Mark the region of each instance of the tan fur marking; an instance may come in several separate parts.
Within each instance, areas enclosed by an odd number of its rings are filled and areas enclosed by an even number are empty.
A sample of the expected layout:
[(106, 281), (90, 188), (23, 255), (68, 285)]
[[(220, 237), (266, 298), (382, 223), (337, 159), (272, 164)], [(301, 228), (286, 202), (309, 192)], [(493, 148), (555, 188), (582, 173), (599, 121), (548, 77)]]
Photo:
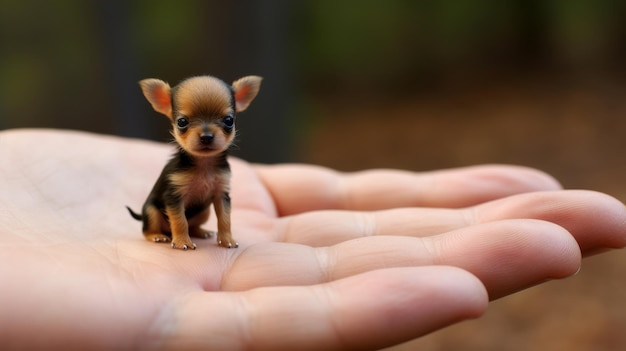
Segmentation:
[(229, 90), (222, 81), (212, 77), (203, 76), (205, 77), (195, 77), (187, 79), (180, 84), (175, 97), (178, 111), (182, 114), (186, 116), (202, 115), (206, 117), (214, 116), (215, 117), (222, 117), (233, 112), (231, 108), (231, 95)]
[[(197, 154), (203, 146), (200, 142), (200, 136), (204, 131), (202, 127), (202, 121), (192, 118), (190, 118), (191, 127), (187, 131), (187, 132), (181, 135), (176, 128), (173, 131), (173, 135), (178, 143), (187, 151), (192, 154)], [(236, 133), (234, 129), (229, 135), (224, 133), (223, 129), (215, 123), (208, 123), (207, 128), (214, 136), (212, 147), (214, 148), (213, 154), (217, 154), (227, 149)], [(206, 151), (200, 155), (196, 155), (204, 157), (210, 156)]]
[(195, 173), (193, 172), (177, 172), (168, 175), (169, 179), (175, 186), (177, 195), (183, 196), (187, 194), (189, 185), (192, 181), (194, 177)]
[(170, 181), (176, 186), (176, 193), (182, 197), (185, 206), (191, 203), (204, 202), (210, 197), (218, 191), (222, 191), (224, 187), (224, 181), (221, 174), (207, 174), (203, 172), (191, 171), (171, 173), (169, 176)]

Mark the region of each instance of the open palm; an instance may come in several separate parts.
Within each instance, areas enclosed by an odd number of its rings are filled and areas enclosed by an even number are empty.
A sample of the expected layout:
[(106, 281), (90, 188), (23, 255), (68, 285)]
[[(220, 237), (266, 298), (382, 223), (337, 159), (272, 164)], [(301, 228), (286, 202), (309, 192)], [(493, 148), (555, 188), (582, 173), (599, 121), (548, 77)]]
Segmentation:
[[(381, 170), (344, 174), (318, 167), (299, 165), (259, 166), (232, 158), (233, 237), (241, 244), (237, 250), (218, 247), (214, 239), (196, 239), (197, 251), (183, 251), (143, 240), (139, 223), (130, 218), (123, 206), (140, 207), (172, 149), (170, 145), (72, 132), (30, 130), (0, 132), (0, 297), (0, 339), (7, 348), (75, 346), (85, 349), (151, 348), (194, 349), (375, 349), (408, 340), (461, 320), (482, 315), (488, 301), (542, 282), (571, 275), (579, 269), (581, 255), (626, 245), (626, 212), (620, 202), (606, 195), (588, 191), (563, 191), (551, 177), (525, 167), (487, 166), (423, 173)], [(212, 217), (207, 227), (215, 228)]]

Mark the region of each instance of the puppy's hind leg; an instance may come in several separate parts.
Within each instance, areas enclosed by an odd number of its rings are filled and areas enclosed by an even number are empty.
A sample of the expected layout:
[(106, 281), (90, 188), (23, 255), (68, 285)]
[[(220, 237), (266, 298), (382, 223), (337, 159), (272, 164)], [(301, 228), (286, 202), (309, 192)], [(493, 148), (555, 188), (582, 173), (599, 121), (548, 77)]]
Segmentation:
[(144, 236), (146, 240), (158, 243), (164, 243), (169, 242), (171, 241), (171, 237), (161, 233), (154, 233), (144, 232)]
[(162, 222), (166, 222), (162, 214), (156, 207), (151, 205), (147, 205), (143, 212), (143, 233), (146, 240), (158, 243), (163, 243), (170, 242), (172, 237), (162, 232), (163, 227)]
[(208, 220), (210, 212), (208, 205), (204, 210), (190, 218), (187, 219), (189, 224), (189, 233), (190, 237), (195, 237), (203, 239), (207, 239), (212, 237), (216, 235), (215, 231), (208, 230), (199, 226), (203, 224)]
[(194, 227), (190, 227), (189, 230), (189, 236), (204, 239), (208, 239), (213, 237), (218, 233), (215, 231), (210, 230), (198, 226)]

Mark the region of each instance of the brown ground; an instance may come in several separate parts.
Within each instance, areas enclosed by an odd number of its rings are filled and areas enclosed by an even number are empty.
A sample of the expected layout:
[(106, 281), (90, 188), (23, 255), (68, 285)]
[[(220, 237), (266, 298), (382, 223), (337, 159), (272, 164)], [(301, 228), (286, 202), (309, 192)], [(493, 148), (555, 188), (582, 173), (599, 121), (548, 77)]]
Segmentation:
[[(304, 160), (344, 170), (352, 170), (375, 167), (388, 167), (421, 170), (485, 163), (514, 163), (539, 168), (557, 177), (566, 188), (585, 188), (609, 193), (622, 201), (626, 201), (626, 166), (622, 154), (626, 147), (626, 86), (600, 82), (571, 85), (564, 83), (539, 84), (517, 81), (469, 92), (460, 90), (441, 94), (406, 96), (402, 101), (361, 97), (352, 101), (320, 97), (316, 100), (316, 113), (325, 117), (306, 128), (307, 137), (302, 144)], [(574, 277), (541, 285), (493, 303), (481, 319), (462, 323), (391, 349), (396, 350), (558, 350), (578, 351), (587, 350), (617, 350), (626, 348), (626, 252), (616, 251), (586, 259), (581, 272)]]

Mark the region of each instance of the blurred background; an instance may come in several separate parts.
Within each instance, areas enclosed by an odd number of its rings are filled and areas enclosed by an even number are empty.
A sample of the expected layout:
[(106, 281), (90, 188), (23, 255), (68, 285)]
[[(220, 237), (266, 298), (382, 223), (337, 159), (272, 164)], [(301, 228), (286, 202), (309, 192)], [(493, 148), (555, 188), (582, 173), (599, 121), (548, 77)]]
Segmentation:
[[(473, 0), (407, 1), (395, 0), (212, 1), (202, 0), (167, 1), (0, 0), (0, 128), (40, 127), (65, 128), (162, 141), (169, 140), (167, 119), (151, 110), (136, 82), (147, 77), (161, 78), (174, 84), (191, 75), (212, 74), (229, 82), (251, 73), (265, 77), (259, 96), (238, 119), (238, 147), (234, 153), (251, 161), (272, 163), (288, 161), (309, 162), (349, 171), (375, 167), (401, 168), (418, 171), (486, 163), (511, 163), (539, 168), (557, 177), (566, 188), (584, 188), (602, 191), (626, 201), (626, 164), (621, 153), (626, 149), (626, 73), (626, 2), (611, 0)], [(589, 259), (576, 277), (539, 286), (495, 302), (482, 319), (462, 323), (392, 349), (397, 350), (614, 350), (626, 348), (626, 255), (618, 251)]]

